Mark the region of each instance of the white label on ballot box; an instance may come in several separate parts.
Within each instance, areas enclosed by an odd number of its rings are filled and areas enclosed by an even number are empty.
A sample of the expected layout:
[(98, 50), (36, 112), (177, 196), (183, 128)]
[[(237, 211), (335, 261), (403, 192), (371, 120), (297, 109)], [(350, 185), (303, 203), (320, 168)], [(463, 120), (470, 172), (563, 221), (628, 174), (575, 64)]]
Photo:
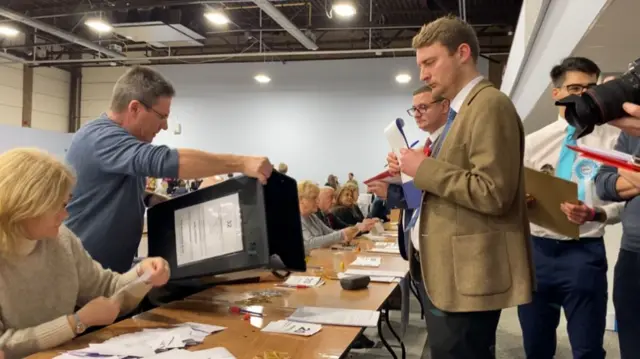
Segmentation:
[(231, 195), (184, 208), (174, 211), (175, 222), (177, 263), (178, 267), (202, 260), (213, 258), (243, 250), (241, 219), (239, 195), (236, 193)]

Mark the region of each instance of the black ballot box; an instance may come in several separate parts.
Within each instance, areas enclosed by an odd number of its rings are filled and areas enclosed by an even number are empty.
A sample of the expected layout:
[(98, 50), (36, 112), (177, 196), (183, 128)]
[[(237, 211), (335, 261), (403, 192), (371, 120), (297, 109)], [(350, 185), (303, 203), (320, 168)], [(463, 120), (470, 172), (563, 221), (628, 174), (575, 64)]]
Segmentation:
[(168, 261), (171, 269), (171, 280), (183, 280), (259, 268), (293, 271), (305, 271), (306, 267), (296, 180), (275, 171), (264, 186), (255, 179), (244, 176), (235, 177), (210, 187), (204, 188), (159, 204), (149, 209), (147, 215), (149, 256), (161, 256)]

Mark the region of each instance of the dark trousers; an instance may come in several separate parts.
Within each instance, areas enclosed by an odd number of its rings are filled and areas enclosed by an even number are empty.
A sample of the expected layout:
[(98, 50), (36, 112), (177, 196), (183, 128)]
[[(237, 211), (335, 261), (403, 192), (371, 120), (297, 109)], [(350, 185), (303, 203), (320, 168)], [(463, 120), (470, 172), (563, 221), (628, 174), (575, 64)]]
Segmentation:
[(563, 307), (567, 320), (567, 329), (574, 359), (604, 359), (606, 354), (603, 348), (603, 339), (606, 322), (607, 292), (607, 263), (603, 238), (583, 238), (578, 241), (561, 241), (531, 236), (537, 284), (537, 289), (533, 294), (533, 302), (518, 307), (518, 312), (523, 335), (525, 352), (528, 359), (552, 359), (556, 351), (556, 331)]
[(621, 249), (614, 270), (614, 278), (613, 299), (618, 327), (618, 335), (621, 355), (621, 359), (633, 359), (640, 358), (640, 253), (633, 252)]
[(500, 310), (479, 312), (444, 312), (435, 307), (429, 298), (421, 278), (414, 278), (424, 307), (428, 338), (431, 355), (431, 359), (495, 359), (496, 332), (501, 312)]

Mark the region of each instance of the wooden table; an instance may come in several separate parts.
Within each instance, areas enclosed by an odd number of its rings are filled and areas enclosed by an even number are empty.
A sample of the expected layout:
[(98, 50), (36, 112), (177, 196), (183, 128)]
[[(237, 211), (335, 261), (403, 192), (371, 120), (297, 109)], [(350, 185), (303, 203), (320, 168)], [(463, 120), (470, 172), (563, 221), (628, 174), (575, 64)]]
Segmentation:
[[(398, 283), (371, 283), (367, 289), (359, 291), (343, 291), (338, 281), (327, 279), (325, 285), (317, 288), (297, 289), (283, 288), (284, 296), (274, 297), (271, 302), (251, 309), (263, 312), (264, 318), (254, 317), (245, 321), (242, 316), (230, 313), (226, 302), (246, 297), (250, 292), (275, 288), (276, 282), (217, 286), (176, 302), (152, 310), (76, 339), (58, 348), (30, 356), (29, 359), (41, 359), (52, 358), (65, 351), (83, 348), (90, 343), (98, 343), (115, 336), (148, 328), (156, 328), (190, 321), (228, 327), (224, 331), (208, 336), (204, 343), (189, 349), (198, 350), (221, 346), (226, 348), (239, 359), (252, 359), (256, 356), (265, 352), (276, 351), (287, 352), (292, 359), (339, 358), (345, 357), (352, 343), (364, 329), (357, 327), (324, 326), (320, 332), (308, 338), (282, 334), (264, 333), (259, 330), (270, 321), (284, 319), (300, 306), (316, 306), (340, 308), (379, 310), (396, 287)], [(332, 268), (335, 251), (327, 249), (313, 251), (309, 263), (310, 267)], [(397, 255), (381, 255), (382, 259), (380, 270), (406, 271), (409, 265)], [(350, 252), (342, 252), (345, 262), (349, 263), (362, 253)]]

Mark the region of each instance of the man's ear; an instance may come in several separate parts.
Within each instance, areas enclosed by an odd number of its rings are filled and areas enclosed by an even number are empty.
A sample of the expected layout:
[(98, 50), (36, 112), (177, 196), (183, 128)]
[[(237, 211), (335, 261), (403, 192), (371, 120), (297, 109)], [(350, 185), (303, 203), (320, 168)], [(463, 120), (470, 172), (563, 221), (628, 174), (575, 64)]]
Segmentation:
[(552, 99), (556, 101), (560, 99), (559, 96), (559, 92), (560, 94), (561, 89), (554, 87), (552, 90), (551, 95), (552, 93)]

